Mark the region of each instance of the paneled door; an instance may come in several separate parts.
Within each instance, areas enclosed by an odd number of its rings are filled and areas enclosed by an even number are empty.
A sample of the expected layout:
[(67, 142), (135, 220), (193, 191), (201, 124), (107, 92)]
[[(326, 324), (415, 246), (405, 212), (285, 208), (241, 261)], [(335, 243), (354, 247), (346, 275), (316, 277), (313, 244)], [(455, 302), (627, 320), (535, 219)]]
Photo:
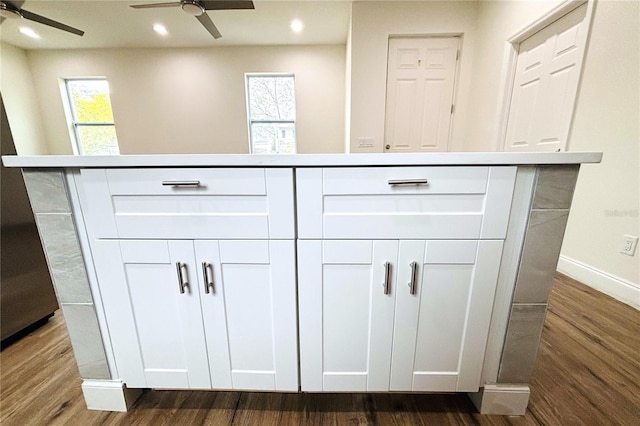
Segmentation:
[(389, 386), (395, 291), (393, 275), (397, 254), (398, 241), (346, 240), (298, 240), (298, 274), (300, 325), (301, 379), (302, 391), (387, 391)]
[(448, 151), (448, 146), (451, 120), (453, 112), (453, 97), (458, 53), (459, 37), (429, 37), (425, 38), (390, 38), (389, 45), (385, 131), (385, 152)]
[(511, 98), (508, 114), (506, 134), (504, 147), (505, 151), (565, 151), (567, 143), (580, 76), (589, 26), (588, 19), (586, 19), (587, 7), (586, 3), (543, 29), (522, 42), (519, 48)]
[(207, 389), (211, 388), (200, 304), (200, 295), (192, 241), (142, 240), (96, 240), (92, 246), (95, 255), (94, 260), (102, 295), (119, 376), (130, 388), (184, 388)]
[(267, 390), (298, 391), (295, 267), (295, 253), (293, 240), (196, 240), (95, 240), (93, 247), (96, 253), (95, 263), (105, 305), (119, 377), (130, 387), (138, 387)]
[(499, 240), (442, 240), (416, 241), (400, 240), (399, 245), (396, 300), (390, 391), (478, 391), (490, 321), (503, 243)]
[(206, 336), (212, 387), (220, 389), (298, 391), (297, 331), (295, 273), (295, 253), (293, 240), (260, 240), (252, 241), (230, 240), (212, 241), (198, 240), (194, 242), (199, 273), (202, 305), (202, 314)]
[(298, 244), (301, 354), (301, 379), (303, 391), (478, 391), (503, 243), (498, 240), (301, 240)]

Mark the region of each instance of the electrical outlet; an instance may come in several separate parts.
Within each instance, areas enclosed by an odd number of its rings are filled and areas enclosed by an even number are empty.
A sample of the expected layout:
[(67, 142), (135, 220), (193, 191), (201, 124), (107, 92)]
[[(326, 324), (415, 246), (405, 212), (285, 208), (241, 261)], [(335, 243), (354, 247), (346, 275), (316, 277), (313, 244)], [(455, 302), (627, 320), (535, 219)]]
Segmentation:
[(634, 256), (635, 252), (638, 242), (638, 237), (636, 236), (624, 235), (623, 238), (623, 243), (620, 252), (621, 253), (631, 256)]

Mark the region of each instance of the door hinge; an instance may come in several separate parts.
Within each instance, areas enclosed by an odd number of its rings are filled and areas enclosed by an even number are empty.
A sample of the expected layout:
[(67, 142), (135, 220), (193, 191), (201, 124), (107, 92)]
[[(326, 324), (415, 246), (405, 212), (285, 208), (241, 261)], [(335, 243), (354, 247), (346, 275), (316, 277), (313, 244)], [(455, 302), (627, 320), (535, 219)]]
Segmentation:
[(459, 60), (460, 52), (460, 50), (457, 50), (456, 53), (456, 61)]
[(453, 114), (454, 110), (454, 106), (452, 103), (451, 108), (451, 114)]

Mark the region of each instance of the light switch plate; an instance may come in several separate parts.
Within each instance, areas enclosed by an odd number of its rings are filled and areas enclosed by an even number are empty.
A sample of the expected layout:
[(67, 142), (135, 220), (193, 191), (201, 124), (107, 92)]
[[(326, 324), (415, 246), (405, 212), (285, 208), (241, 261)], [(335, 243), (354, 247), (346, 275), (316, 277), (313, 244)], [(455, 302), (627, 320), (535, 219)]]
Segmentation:
[(358, 148), (374, 148), (375, 138), (371, 137), (359, 137), (358, 140)]

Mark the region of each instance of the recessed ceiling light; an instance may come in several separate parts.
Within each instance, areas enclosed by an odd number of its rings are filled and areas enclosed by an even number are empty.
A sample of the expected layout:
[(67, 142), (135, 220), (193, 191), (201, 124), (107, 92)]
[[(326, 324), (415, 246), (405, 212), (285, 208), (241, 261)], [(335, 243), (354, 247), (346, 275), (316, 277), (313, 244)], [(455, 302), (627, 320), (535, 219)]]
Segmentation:
[(19, 32), (27, 36), (35, 39), (39, 39), (41, 38), (39, 34), (38, 34), (32, 29), (28, 27), (20, 27)]
[(161, 24), (154, 24), (153, 29), (155, 32), (159, 34), (164, 36), (168, 34), (168, 30)]
[(297, 19), (294, 19), (290, 24), (290, 28), (295, 32), (301, 32), (304, 27), (304, 26), (303, 22)]

